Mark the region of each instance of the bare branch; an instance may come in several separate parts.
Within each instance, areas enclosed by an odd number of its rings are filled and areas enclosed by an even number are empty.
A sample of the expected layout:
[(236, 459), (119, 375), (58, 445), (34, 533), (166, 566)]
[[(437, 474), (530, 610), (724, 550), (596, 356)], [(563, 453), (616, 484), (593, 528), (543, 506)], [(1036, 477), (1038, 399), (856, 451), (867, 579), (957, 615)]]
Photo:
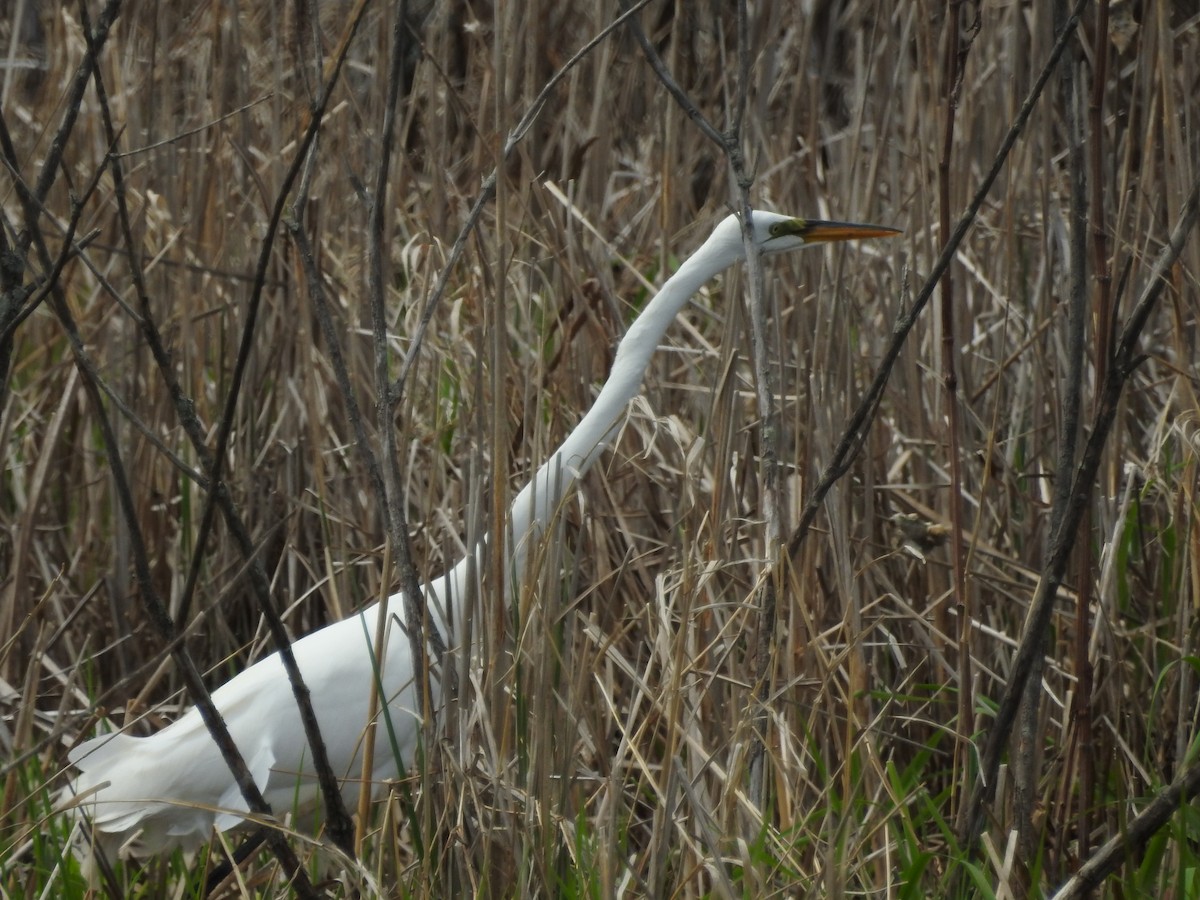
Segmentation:
[(1118, 342), (1100, 398), (1095, 422), (1071, 485), (1069, 502), (1052, 537), (1048, 556), (1030, 606), (1007, 686), (998, 706), (983, 752), (979, 778), (972, 793), (964, 830), (959, 836), (963, 846), (973, 845), (982, 826), (984, 807), (994, 797), (1001, 758), (1010, 733), (1024, 687), (1034, 667), (1034, 657), (1041, 653), (1041, 636), (1048, 626), (1053, 609), (1053, 601), (1061, 584), (1069, 557), (1078, 535), (1078, 529), (1092, 492), (1106, 442), (1113, 426), (1122, 391), (1141, 360), (1136, 351), (1138, 339), (1167, 282), (1168, 271), (1180, 254), (1197, 218), (1200, 184), (1198, 179), (1191, 187), (1175, 228), (1152, 269), (1150, 279), (1129, 318)]
[[(420, 351), (423, 339), (434, 312), (444, 294), (450, 276), (462, 255), (466, 242), (478, 223), (483, 209), (495, 196), (499, 169), (495, 168), (484, 180), (483, 186), (453, 244), (424, 309), (398, 376), (393, 383), (390, 394), (393, 405), (400, 404), (408, 376)], [(579, 50), (549, 79), (520, 120), (507, 136), (501, 154), (501, 165), (505, 162), (536, 120), (553, 90), (578, 63), (585, 58), (605, 38), (634, 16), (650, 0), (640, 0), (621, 14)]]

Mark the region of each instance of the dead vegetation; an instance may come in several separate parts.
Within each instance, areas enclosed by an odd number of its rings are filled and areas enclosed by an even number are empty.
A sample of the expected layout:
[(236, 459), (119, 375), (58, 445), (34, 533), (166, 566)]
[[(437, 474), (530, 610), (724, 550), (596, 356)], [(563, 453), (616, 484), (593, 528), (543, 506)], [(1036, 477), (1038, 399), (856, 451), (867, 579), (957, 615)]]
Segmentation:
[[(465, 674), (422, 768), (379, 807), (359, 862), (340, 869), (297, 840), (299, 856), (369, 894), (600, 896), (1041, 896), (1054, 890), (1195, 760), (1200, 539), (1194, 501), (1198, 460), (1196, 342), (1200, 237), (1188, 236), (1148, 322), (1093, 482), (1073, 555), (1045, 626), (1035, 701), (1017, 720), (970, 847), (962, 824), (1055, 528), (1063, 433), (1070, 426), (1072, 261), (1085, 253), (1078, 458), (1090, 433), (1115, 345), (1200, 172), (1200, 12), (1195, 3), (1089, 3), (1064, 59), (1077, 75), (1075, 118), (1057, 69), (953, 260), (953, 333), (931, 305), (907, 339), (860, 451), (782, 574), (769, 666), (764, 797), (748, 791), (758, 712), (759, 587), (777, 554), (764, 540), (760, 425), (740, 271), (702, 293), (667, 338), (614, 451), (573, 497), (504, 622), (483, 602), (481, 667)], [(360, 458), (293, 226), (307, 238), (358, 402), (379, 450), (367, 264), (369, 215), (380, 157), (394, 9), (367, 8), (260, 276), (255, 275), (276, 203), (352, 15), (352, 4), (129, 5), (95, 57), (106, 100), (89, 84), (60, 153), (55, 144), (86, 49), (78, 7), (10, 3), (2, 93), (4, 129), (0, 433), (0, 734), (6, 754), (0, 882), (7, 896), (84, 895), (52, 807), (70, 745), (107, 720), (152, 731), (177, 713), (182, 682), (142, 604), (105, 436), (87, 382), (102, 383), (155, 591), (187, 633), (183, 645), (214, 686), (271, 648), (238, 542), (220, 524), (206, 541), (194, 594), (188, 592), (208, 482), (142, 327), (138, 281), (209, 448), (215, 446), (257, 277), (262, 302), (223, 461), (229, 490), (291, 634), (306, 633), (379, 595), (387, 514)], [(501, 178), (431, 317), (395, 415), (404, 506), (422, 579), (452, 565), (589, 407), (617, 340), (651, 290), (728, 207), (728, 165), (668, 95), (626, 29), (615, 30), (570, 71), (504, 162), (502, 143), (555, 71), (621, 13), (615, 4), (409, 4), (413, 29), (383, 225), (391, 377), (398, 375), (454, 239), (490, 171)], [(764, 268), (789, 530), (868, 388), (895, 326), (946, 242), (940, 190), (955, 218), (974, 194), (1055, 43), (1052, 3), (962, 4), (957, 88), (947, 86), (948, 13), (940, 3), (755, 4), (747, 35), (753, 62), (744, 137), (759, 207), (899, 226), (903, 239), (775, 258)], [(683, 90), (721, 128), (736, 90), (737, 24), (706, 5), (651, 2), (638, 18)], [(1187, 803), (1153, 838), (1132, 848), (1098, 896), (1195, 895), (1197, 818)], [(168, 896), (201, 879), (174, 863), (116, 872), (129, 896)], [(286, 882), (265, 855), (229, 891), (281, 895)], [(957, 365), (956, 436), (949, 435), (942, 352)], [(106, 166), (105, 104), (117, 130), (123, 185)], [(68, 313), (94, 371), (82, 369), (70, 346)], [(952, 479), (963, 498), (960, 534), (949, 511)], [(132, 215), (133, 246), (121, 229), (119, 193)], [(956, 114), (940, 179), (950, 94)]]

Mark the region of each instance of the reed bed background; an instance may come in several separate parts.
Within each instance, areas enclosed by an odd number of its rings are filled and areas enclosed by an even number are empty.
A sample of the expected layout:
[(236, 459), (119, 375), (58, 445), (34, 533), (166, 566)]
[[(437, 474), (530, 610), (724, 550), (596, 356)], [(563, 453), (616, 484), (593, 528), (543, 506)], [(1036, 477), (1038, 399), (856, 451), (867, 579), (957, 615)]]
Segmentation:
[[(1197, 322), (1200, 238), (1189, 234), (1147, 325), (1095, 478), (1028, 694), (974, 835), (963, 824), (1054, 528), (1070, 409), (1072, 261), (1086, 265), (1080, 439), (1090, 436), (1113, 345), (1200, 172), (1200, 9), (1195, 2), (1092, 3), (951, 264), (953, 323), (931, 304), (907, 339), (859, 452), (786, 566), (763, 530), (762, 417), (756, 404), (743, 271), (734, 270), (702, 292), (670, 332), (614, 449), (570, 498), (505, 615), (494, 601), (502, 575), (482, 573), (478, 649), (415, 772), (376, 806), (360, 858), (350, 864), (301, 836), (293, 842), (322, 890), (398, 896), (1048, 896), (1194, 762), (1198, 720)], [(188, 701), (139, 597), (106, 441), (86, 381), (101, 380), (157, 591), (186, 632), (185, 647), (214, 686), (270, 650), (241, 549), (222, 525), (208, 538), (195, 597), (184, 601), (206, 489), (186, 472), (203, 470), (139, 323), (138, 271), (182, 391), (214, 446), (273, 208), (355, 9), (350, 3), (274, 4), (128, 4), (96, 57), (107, 100), (89, 85), (56, 165), (54, 145), (86, 47), (78, 5), (9, 3), (0, 99), (5, 127), (3, 356), (8, 365), (0, 409), (0, 735), (5, 753), (0, 875), (3, 896), (201, 896), (208, 857), (117, 864), (115, 888), (87, 887), (67, 851), (67, 818), (53, 810), (71, 744), (103, 727), (160, 728)], [(451, 566), (590, 406), (621, 334), (652, 291), (730, 207), (729, 165), (669, 95), (623, 26), (574, 66), (503, 161), (503, 142), (556, 70), (622, 12), (616, 3), (429, 4), (407, 4), (412, 32), (383, 221), (391, 377), (409, 352), (449, 249), (492, 170), (498, 185), (430, 317), (393, 427), (417, 569), (423, 581)], [(764, 264), (787, 534), (795, 524), (891, 339), (1048, 58), (1065, 3), (754, 3), (745, 37), (752, 64), (743, 135), (756, 206), (801, 215), (894, 224), (904, 237), (775, 257)], [(306, 240), (376, 452), (380, 449), (366, 257), (397, 9), (372, 3), (350, 40), (311, 154), (272, 242), (250, 359), (224, 459), (227, 484), (291, 633), (304, 635), (396, 585), (384, 568), (385, 506), (360, 459), (301, 251)], [(683, 90), (722, 129), (738, 89), (736, 11), (654, 0), (636, 16)], [(1094, 896), (1198, 896), (1200, 820), (1186, 795), (1164, 827), (1130, 845)], [(227, 896), (286, 896), (291, 888), (266, 853), (220, 890)], [(12, 313), (46, 282), (59, 291), (95, 373), (81, 371), (52, 296), (10, 328)], [(78, 249), (55, 271), (21, 236), (36, 228), (55, 259), (73, 218)], [(757, 733), (765, 750), (763, 791), (750, 790)], [(763, 618), (758, 589), (775, 580), (776, 621)], [(25, 206), (17, 182), (47, 185), (42, 206)], [(109, 150), (120, 154), (124, 185), (101, 173)], [(133, 247), (120, 229), (119, 191), (133, 214)], [(111, 148), (101, 109), (106, 103), (120, 137)], [(957, 381), (948, 407), (944, 353)]]

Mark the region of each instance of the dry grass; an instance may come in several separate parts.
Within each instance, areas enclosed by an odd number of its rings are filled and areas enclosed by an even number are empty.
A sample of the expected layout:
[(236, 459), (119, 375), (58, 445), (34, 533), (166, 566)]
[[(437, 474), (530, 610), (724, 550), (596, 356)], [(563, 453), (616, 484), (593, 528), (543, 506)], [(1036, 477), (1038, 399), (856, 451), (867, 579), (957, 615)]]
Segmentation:
[[(348, 881), (396, 895), (829, 896), (1040, 895), (1062, 881), (1190, 760), (1197, 731), (1195, 602), (1200, 597), (1196, 341), (1200, 239), (1192, 235), (1141, 343), (1148, 357), (1130, 382), (1090, 503), (1089, 559), (1070, 571), (1047, 635), (1027, 811), (1005, 766), (974, 863), (957, 847), (954, 826), (1008, 672), (1049, 536), (1067, 342), (1069, 181), (1062, 96), (1054, 86), (1042, 100), (955, 261), (956, 334), (948, 338), (927, 314), (907, 343), (862, 453), (835, 489), (783, 585), (770, 685), (767, 807), (746, 792), (754, 715), (755, 586), (764, 575), (757, 419), (739, 272), (710, 287), (670, 333), (615, 449), (572, 498), (505, 624), (484, 604), (485, 667), (465, 677), (422, 775), (399, 789)], [(655, 81), (631, 38), (619, 31), (574, 69), (502, 170), (501, 188), (436, 310), (396, 423), (419, 572), (440, 573), (488, 523), (494, 477), (512, 493), (575, 425), (607, 372), (612, 348), (648, 292), (726, 210), (727, 168)], [(767, 263), (788, 503), (799, 509), (872, 375), (898, 312), (943, 245), (937, 222), (937, 164), (944, 116), (941, 5), (905, 0), (890, 4), (758, 4), (749, 37), (756, 52), (746, 141), (756, 165), (755, 203), (775, 210), (898, 225), (902, 240), (796, 254)], [(64, 844), (46, 793), (60, 784), (67, 748), (105, 716), (151, 730), (176, 713), (180, 684), (140, 606), (103, 440), (62, 326), (44, 306), (17, 327), (0, 418), (0, 667), (6, 755), (0, 885), (8, 896), (83, 892), (74, 876), (52, 871)], [(319, 83), (312, 24), (270, 4), (199, 5), (183, 17), (156, 3), (130, 6), (100, 55), (154, 314), (210, 440), (221, 415), (266, 223)], [(379, 592), (384, 515), (359, 458), (293, 243), (278, 238), (227, 458), (230, 487), (295, 635), (339, 617)], [(502, 139), (555, 69), (617, 14), (613, 4), (529, 4), (430, 11), (403, 115), (387, 220), (389, 328), (397, 361), (407, 351), (432, 284)], [(1114, 3), (1112, 35), (1130, 14), (1129, 43), (1109, 42), (1095, 187), (1114, 287), (1128, 264), (1121, 310), (1137, 295), (1200, 167), (1200, 25), (1195, 3)], [(158, 591), (178, 612), (205, 494), (163, 452), (199, 466), (134, 318), (130, 255), (117, 225), (112, 177), (105, 174), (78, 222), (91, 242), (57, 279), (99, 375), (132, 412), (114, 417)], [(371, 410), (374, 387), (366, 277), (366, 196), (378, 161), (391, 11), (372, 8), (354, 40), (313, 157), (303, 228), (315, 249), (359, 402)], [(949, 183), (956, 212), (974, 191), (1054, 40), (1047, 4), (986, 4), (964, 64)], [(37, 181), (84, 48), (75, 8), (47, 8), (11, 46), (40, 66), (3, 72), (3, 114), (25, 182)], [(264, 633), (238, 548), (220, 528), (209, 543), (186, 645), (216, 685), (264, 651)], [(733, 86), (734, 20), (713, 20), (707, 4), (654, 3), (640, 17), (683, 87), (718, 124)], [(939, 348), (951, 338), (957, 350), (971, 683), (960, 683), (958, 617), (947, 541), (949, 466)], [(1189, 805), (1102, 889), (1102, 896), (1195, 891), (1197, 818)], [(38, 225), (55, 254), (72, 207), (108, 149), (94, 91), (88, 91)], [(172, 896), (188, 880), (176, 863), (120, 872), (133, 896)], [(324, 3), (316, 29), (326, 54), (342, 34), (350, 4)], [(1, 193), (7, 242), (25, 225), (11, 171)], [(283, 892), (271, 861), (253, 865), (243, 891)], [(1085, 365), (1085, 422), (1099, 363), (1093, 320)], [(1104, 42), (1090, 4), (1083, 31), (1091, 55)], [(1077, 601), (1083, 589), (1092, 624), (1077, 643)], [(1079, 705), (1083, 645), (1092, 687)], [(24, 284), (45, 273), (31, 254)]]

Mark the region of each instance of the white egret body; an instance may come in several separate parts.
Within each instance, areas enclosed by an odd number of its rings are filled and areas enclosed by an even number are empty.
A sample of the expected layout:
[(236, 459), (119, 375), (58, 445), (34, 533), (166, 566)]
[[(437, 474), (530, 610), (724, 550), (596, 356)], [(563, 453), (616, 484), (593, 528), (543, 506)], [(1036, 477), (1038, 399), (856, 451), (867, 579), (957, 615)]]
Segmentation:
[[(109, 854), (143, 857), (180, 847), (191, 851), (209, 839), (214, 828), (224, 831), (240, 824), (249, 808), (195, 707), (177, 721), (151, 737), (107, 734), (82, 743), (70, 752), (70, 761), (81, 770), (74, 789), (91, 821), (92, 839)], [(663, 286), (628, 330), (618, 349), (610, 376), (589, 412), (515, 499), (511, 511), (512, 569), (520, 573), (531, 536), (546, 524), (566, 492), (604, 450), (630, 400), (639, 392), (645, 370), (662, 336), (686, 301), (708, 280), (745, 256), (739, 220), (730, 215)], [(213, 699), (265, 799), (277, 814), (314, 808), (319, 799), (317, 780), (289, 681), (277, 654), (272, 653), (213, 692)], [(350, 809), (358, 796), (363, 734), (366, 727), (377, 604), (309, 635), (292, 645), (332, 763)], [(404, 765), (411, 763), (418, 734), (418, 709), (409, 639), (395, 623), (389, 626), (382, 665), (383, 694)], [(848, 223), (809, 221), (761, 211), (753, 214), (754, 240), (764, 255), (794, 249), (814, 242), (884, 236), (898, 233), (894, 229)], [(464, 639), (447, 624), (460, 628), (465, 617), (453, 607), (467, 591), (467, 559), (424, 589), (433, 602), (434, 621), (453, 648)], [(398, 763), (385, 739), (380, 741), (374, 756), (373, 782), (378, 785), (398, 774)], [(403, 597), (394, 594), (388, 608), (395, 616), (403, 616)]]

